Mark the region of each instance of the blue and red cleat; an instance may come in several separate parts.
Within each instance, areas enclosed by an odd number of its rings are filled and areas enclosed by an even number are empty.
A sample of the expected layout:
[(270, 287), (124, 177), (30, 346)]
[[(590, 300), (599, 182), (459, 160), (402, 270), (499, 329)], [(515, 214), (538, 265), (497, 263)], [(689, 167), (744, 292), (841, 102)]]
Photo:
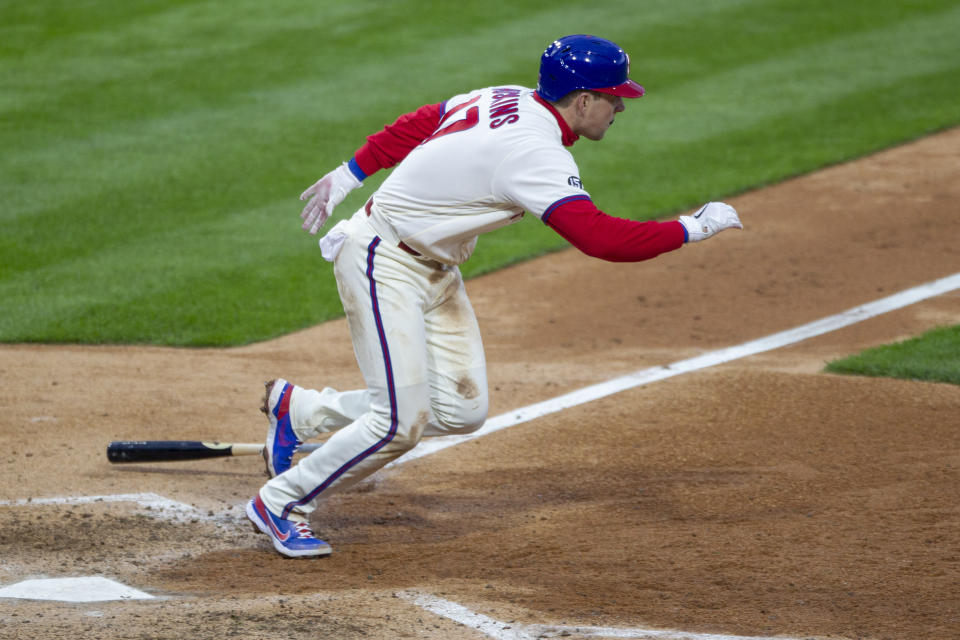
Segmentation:
[(257, 530), (271, 537), (274, 548), (281, 554), (288, 557), (322, 556), (329, 555), (332, 551), (331, 546), (326, 542), (315, 537), (307, 522), (280, 518), (269, 511), (258, 494), (246, 505), (246, 514)]
[(268, 475), (273, 478), (291, 468), (293, 455), (302, 443), (293, 430), (290, 417), (290, 403), (294, 385), (281, 378), (266, 383), (266, 391), (261, 411), (267, 415), (270, 423), (263, 452)]

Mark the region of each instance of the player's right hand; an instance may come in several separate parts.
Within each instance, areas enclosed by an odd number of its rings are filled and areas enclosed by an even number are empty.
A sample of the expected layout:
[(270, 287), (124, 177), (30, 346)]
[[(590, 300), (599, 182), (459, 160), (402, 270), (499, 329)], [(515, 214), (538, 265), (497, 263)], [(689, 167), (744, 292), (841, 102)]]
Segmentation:
[(324, 176), (301, 194), (300, 200), (310, 199), (302, 211), (301, 217), (304, 221), (302, 228), (311, 234), (315, 234), (330, 216), (336, 206), (340, 204), (346, 197), (348, 193), (362, 184), (350, 170), (346, 162)]
[(722, 202), (710, 202), (705, 205), (694, 214), (679, 217), (679, 221), (687, 231), (688, 242), (696, 242), (710, 237), (723, 230), (733, 228), (742, 229), (743, 227), (734, 208)]

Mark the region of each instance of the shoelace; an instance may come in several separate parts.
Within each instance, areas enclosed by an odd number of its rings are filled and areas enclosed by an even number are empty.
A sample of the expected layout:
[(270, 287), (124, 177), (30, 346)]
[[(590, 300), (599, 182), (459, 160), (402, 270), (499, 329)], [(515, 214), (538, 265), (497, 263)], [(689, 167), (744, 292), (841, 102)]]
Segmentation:
[(312, 531), (307, 523), (300, 522), (296, 522), (294, 525), (298, 535), (301, 538), (315, 538)]

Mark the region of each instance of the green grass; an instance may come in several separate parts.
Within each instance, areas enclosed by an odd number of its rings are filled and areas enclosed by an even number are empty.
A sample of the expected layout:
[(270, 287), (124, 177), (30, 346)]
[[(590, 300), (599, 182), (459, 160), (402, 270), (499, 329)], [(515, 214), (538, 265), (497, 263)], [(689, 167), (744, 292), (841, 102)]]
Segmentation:
[[(0, 3), (0, 305), (0, 341), (155, 343), (181, 345), (234, 345), (275, 337), (342, 314), (330, 267), (321, 260), (315, 239), (299, 230), (299, 192), (350, 155), (368, 135), (401, 113), (472, 88), (499, 83), (535, 84), (537, 60), (544, 47), (558, 35), (588, 31), (614, 39), (632, 53), (633, 76), (648, 88), (647, 96), (628, 105), (602, 143), (579, 142), (574, 148), (585, 184), (602, 210), (637, 219), (659, 217), (960, 124), (960, 46), (960, 5), (954, 0), (788, 0), (545, 2), (526, 0), (437, 3), (425, 0), (314, 2), (192, 1), (40, 1)], [(484, 237), (463, 272), (469, 277), (567, 245), (530, 215), (523, 222)], [(384, 178), (378, 174), (341, 206), (335, 218), (347, 217)]]
[(960, 385), (960, 325), (934, 329), (918, 337), (892, 344), (869, 349), (857, 355), (828, 363), (826, 371), (834, 373), (951, 383)]

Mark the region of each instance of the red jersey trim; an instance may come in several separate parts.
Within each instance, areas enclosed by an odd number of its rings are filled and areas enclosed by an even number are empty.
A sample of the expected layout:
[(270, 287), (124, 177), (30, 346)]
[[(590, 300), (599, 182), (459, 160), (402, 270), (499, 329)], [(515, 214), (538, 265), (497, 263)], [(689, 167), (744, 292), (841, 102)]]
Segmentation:
[(571, 146), (579, 139), (579, 135), (575, 134), (571, 129), (565, 120), (552, 104), (543, 99), (537, 92), (533, 92), (533, 96), (536, 101), (547, 109), (555, 118), (560, 126), (562, 137), (562, 144), (565, 146)]

